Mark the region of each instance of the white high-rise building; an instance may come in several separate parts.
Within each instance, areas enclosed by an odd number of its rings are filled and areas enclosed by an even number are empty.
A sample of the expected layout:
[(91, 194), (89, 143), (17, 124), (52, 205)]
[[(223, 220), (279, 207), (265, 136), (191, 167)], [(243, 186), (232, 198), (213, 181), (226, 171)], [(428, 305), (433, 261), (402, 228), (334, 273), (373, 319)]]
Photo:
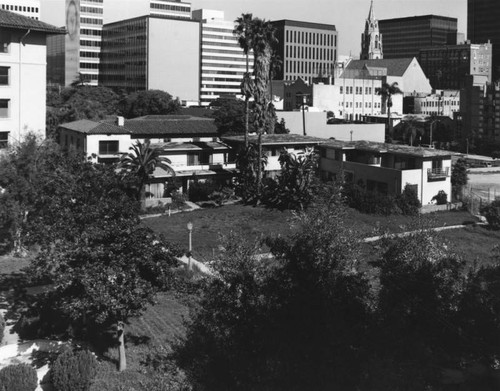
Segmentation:
[(19, 14), (39, 21), (40, 15), (40, 0), (0, 0), (0, 9), (5, 10)]
[[(241, 96), (241, 83), (246, 70), (246, 58), (233, 33), (235, 25), (233, 21), (224, 20), (224, 11), (208, 10), (202, 9), (193, 11), (192, 15), (194, 20), (201, 21), (202, 36), (201, 43), (201, 69), (200, 92), (200, 105), (206, 106), (221, 96)], [(249, 54), (249, 72), (252, 73), (253, 69), (253, 55)]]
[(191, 19), (191, 4), (180, 0), (134, 0), (125, 2), (117, 1), (111, 1), (107, 0), (105, 3), (105, 13), (104, 18), (106, 24), (129, 19), (136, 17), (141, 17), (146, 15), (157, 16), (163, 16), (171, 18), (186, 19)]

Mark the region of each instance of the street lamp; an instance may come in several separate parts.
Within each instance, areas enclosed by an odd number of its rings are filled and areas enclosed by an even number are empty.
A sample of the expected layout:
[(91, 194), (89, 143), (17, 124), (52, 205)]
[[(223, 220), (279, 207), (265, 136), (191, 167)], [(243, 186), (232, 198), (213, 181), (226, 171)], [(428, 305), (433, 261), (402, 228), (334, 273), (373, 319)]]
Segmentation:
[(305, 114), (305, 106), (307, 102), (307, 96), (311, 95), (306, 93), (304, 94), (299, 93), (295, 95), (298, 97), (302, 97), (302, 102), (301, 106), (302, 108), (303, 126), (303, 134), (305, 137), (306, 133)]
[(192, 236), (193, 224), (190, 220), (187, 224), (188, 234), (189, 239), (188, 244), (188, 270), (191, 270), (192, 268)]

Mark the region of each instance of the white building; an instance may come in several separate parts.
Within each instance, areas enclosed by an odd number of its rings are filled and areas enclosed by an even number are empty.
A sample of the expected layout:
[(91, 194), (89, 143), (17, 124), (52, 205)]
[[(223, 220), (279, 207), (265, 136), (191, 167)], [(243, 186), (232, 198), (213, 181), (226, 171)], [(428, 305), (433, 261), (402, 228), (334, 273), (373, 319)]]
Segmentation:
[(40, 0), (0, 0), (0, 9), (10, 11), (39, 21), (40, 15)]
[(50, 34), (64, 34), (64, 30), (55, 27), (31, 18), (8, 11), (0, 10), (0, 146), (4, 148), (12, 141), (20, 140), (28, 132), (35, 132), (44, 138), (45, 134), (46, 99), (46, 37)]
[(173, 18), (186, 19), (191, 19), (191, 4), (180, 0), (134, 0), (125, 2), (119, 1), (111, 1), (107, 0), (104, 5), (105, 9), (105, 23), (110, 23), (132, 18), (146, 15), (159, 16), (165, 16)]
[(428, 95), (415, 97), (414, 104), (414, 113), (419, 114), (443, 116), (447, 116), (454, 119), (454, 113), (460, 111), (460, 90), (438, 90), (436, 93)]
[[(200, 104), (206, 106), (221, 96), (228, 95), (241, 96), (241, 82), (246, 71), (246, 57), (239, 45), (237, 39), (233, 33), (235, 25), (233, 21), (228, 21), (224, 20), (224, 11), (208, 10), (202, 9), (193, 11), (193, 19), (201, 22), (202, 35), (201, 44), (201, 69), (200, 92)], [(253, 55), (249, 52), (249, 72), (253, 72)]]

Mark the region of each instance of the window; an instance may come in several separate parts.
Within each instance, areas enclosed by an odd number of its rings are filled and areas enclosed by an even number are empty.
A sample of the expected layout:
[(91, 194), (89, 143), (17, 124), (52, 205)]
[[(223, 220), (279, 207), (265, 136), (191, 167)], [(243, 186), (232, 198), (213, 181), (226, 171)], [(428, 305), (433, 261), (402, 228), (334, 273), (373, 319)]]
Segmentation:
[(9, 132), (0, 132), (0, 149), (4, 149), (8, 147), (8, 138)]
[(10, 34), (7, 31), (3, 30), (1, 31), (0, 32), (0, 53), (8, 53), (10, 44), (11, 38)]
[(119, 150), (119, 141), (115, 140), (117, 141), (99, 141), (99, 154), (102, 155), (109, 155), (118, 154)]
[(0, 99), (0, 118), (9, 118), (9, 112), (10, 100), (6, 99)]
[(9, 85), (9, 72), (10, 68), (8, 67), (0, 67), (0, 85), (6, 86)]

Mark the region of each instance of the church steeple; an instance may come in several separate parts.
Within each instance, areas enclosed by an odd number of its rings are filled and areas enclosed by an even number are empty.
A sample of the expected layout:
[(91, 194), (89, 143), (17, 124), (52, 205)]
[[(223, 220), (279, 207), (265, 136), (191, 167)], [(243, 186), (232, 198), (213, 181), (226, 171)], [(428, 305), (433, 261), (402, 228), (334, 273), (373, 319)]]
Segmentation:
[(371, 0), (370, 8), (368, 16), (365, 23), (365, 30), (361, 38), (361, 50), (360, 59), (383, 59), (382, 40), (382, 36), (379, 31), (378, 21), (374, 15), (373, 0)]

